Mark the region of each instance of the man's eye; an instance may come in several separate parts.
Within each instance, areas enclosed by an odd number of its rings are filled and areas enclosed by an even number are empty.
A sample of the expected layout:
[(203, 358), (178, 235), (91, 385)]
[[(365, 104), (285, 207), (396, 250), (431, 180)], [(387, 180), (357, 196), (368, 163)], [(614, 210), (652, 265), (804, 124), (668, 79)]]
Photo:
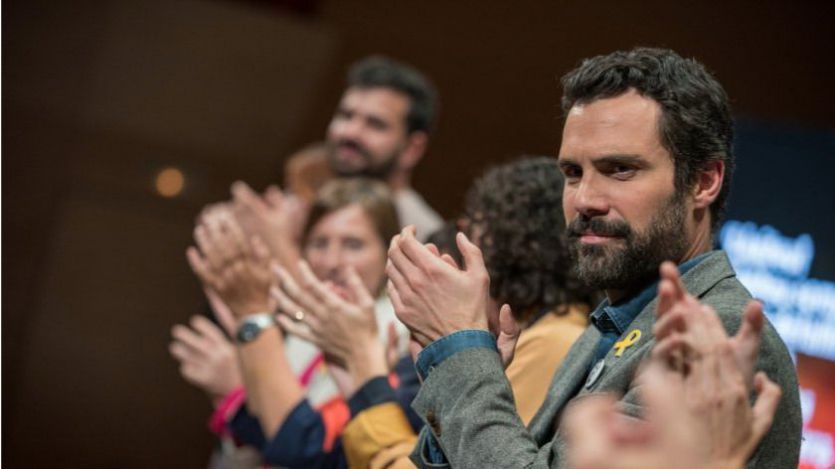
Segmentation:
[(562, 166), (561, 169), (564, 176), (568, 179), (574, 179), (578, 178), (582, 176), (582, 172), (580, 168), (576, 166)]
[(623, 165), (617, 165), (612, 168), (612, 173), (615, 177), (622, 178), (627, 178), (633, 176), (636, 170), (634, 167)]
[(387, 124), (384, 122), (380, 120), (374, 119), (369, 119), (368, 124), (369, 127), (376, 130), (384, 130), (387, 128)]

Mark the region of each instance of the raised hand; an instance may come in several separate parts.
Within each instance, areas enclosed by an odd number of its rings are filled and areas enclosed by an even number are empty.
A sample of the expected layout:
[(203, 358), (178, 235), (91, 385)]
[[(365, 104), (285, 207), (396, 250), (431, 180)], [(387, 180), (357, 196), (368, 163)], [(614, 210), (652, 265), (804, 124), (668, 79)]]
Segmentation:
[(180, 364), (179, 372), (186, 381), (203, 390), (216, 403), (230, 392), (242, 385), (242, 379), (240, 367), (234, 347), (219, 328), (206, 318), (202, 316), (192, 316), (190, 323), (190, 327), (185, 325), (177, 325), (172, 328), (172, 335), (173, 339), (169, 346), (169, 352)]
[[(688, 320), (686, 329), (668, 335), (656, 345), (648, 365), (638, 380), (646, 411), (646, 420), (641, 421), (618, 414), (615, 397), (608, 396), (584, 397), (567, 409), (563, 427), (569, 442), (570, 466), (582, 469), (605, 468), (619, 469), (644, 468), (649, 469), (669, 467), (671, 461), (681, 468), (730, 468), (741, 469), (769, 428), (781, 394), (780, 388), (762, 373), (758, 373), (752, 383), (758, 397), (753, 407), (749, 403), (750, 388), (746, 383), (745, 373), (756, 361), (756, 351), (744, 358), (748, 363), (740, 363), (738, 350), (759, 341), (761, 328), (757, 328), (757, 309), (750, 309), (746, 316), (747, 325), (732, 339), (727, 336), (716, 313), (708, 308), (704, 308)], [(670, 367), (670, 354), (677, 352), (688, 360), (687, 367), (680, 369)], [(707, 340), (713, 349), (706, 352), (700, 345)]]
[(389, 278), (387, 288), (397, 316), (410, 329), (413, 338), (422, 346), (457, 331), (468, 329), (488, 330), (488, 323), (486, 315), (489, 285), (489, 279), (480, 250), (462, 233), (458, 234), (456, 241), (464, 259), (464, 270), (440, 257), (426, 246), (416, 240), (413, 227), (408, 227), (392, 239), (386, 271)]
[[(714, 313), (712, 309), (688, 293), (682, 282), (677, 268), (672, 262), (664, 262), (660, 268), (661, 279), (658, 290), (659, 299), (657, 311), (657, 319), (653, 329), (656, 340), (660, 342), (669, 338), (676, 339), (686, 331), (692, 339), (690, 347), (672, 347), (674, 352), (666, 355), (671, 362), (677, 362), (685, 368), (691, 359), (690, 355), (700, 356), (714, 351), (718, 342), (724, 339), (706, 329), (709, 324), (701, 317), (709, 313)], [(745, 307), (742, 324), (736, 336), (728, 342), (745, 380), (749, 387), (753, 384), (755, 361), (750, 358), (755, 357), (759, 349), (761, 334), (764, 323), (761, 303), (752, 299)], [(672, 346), (674, 342), (667, 341), (668, 346)]]
[(280, 250), (284, 248), (287, 241), (296, 242), (300, 237), (307, 209), (305, 203), (299, 198), (289, 194), (285, 194), (276, 186), (269, 186), (262, 196), (255, 192), (252, 188), (242, 181), (236, 181), (231, 188), (233, 198), (232, 207), (237, 218), (246, 231), (259, 236), (276, 256)]
[(272, 282), (269, 253), (263, 243), (256, 237), (247, 238), (235, 219), (226, 210), (208, 214), (202, 217), (202, 223), (195, 228), (194, 237), (198, 248), (188, 247), (187, 258), (192, 269), (203, 283), (205, 287), (215, 293), (218, 299), (238, 318), (249, 315), (273, 310), (273, 304), (269, 296), (269, 288)]
[(360, 385), (374, 376), (385, 375), (388, 371), (384, 348), (380, 341), (375, 311), (375, 302), (354, 270), (349, 267), (346, 274), (348, 290), (342, 297), (318, 279), (305, 262), (301, 262), (299, 267), (300, 279), (298, 283), (282, 268), (275, 269), (280, 282), (271, 291), (280, 312), (279, 322), (284, 329), (312, 342), (323, 351), (327, 360), (332, 364), (345, 367), (356, 383)]

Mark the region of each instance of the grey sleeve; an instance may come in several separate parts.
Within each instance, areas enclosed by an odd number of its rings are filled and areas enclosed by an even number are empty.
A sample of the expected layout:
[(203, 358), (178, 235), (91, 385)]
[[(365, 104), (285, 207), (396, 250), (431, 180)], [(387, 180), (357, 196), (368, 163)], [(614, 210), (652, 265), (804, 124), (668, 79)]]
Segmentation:
[[(541, 448), (525, 427), (516, 411), (513, 396), (498, 354), (494, 351), (480, 348), (464, 350), (447, 359), (430, 373), (412, 405), (426, 423), (425, 432), (431, 430), (437, 439), (451, 467), (470, 468), (490, 468), (549, 467), (560, 455), (552, 455), (550, 442)], [(420, 467), (431, 468), (448, 466), (431, 465), (421, 456), (425, 439), (423, 433), (413, 456), (413, 461)]]

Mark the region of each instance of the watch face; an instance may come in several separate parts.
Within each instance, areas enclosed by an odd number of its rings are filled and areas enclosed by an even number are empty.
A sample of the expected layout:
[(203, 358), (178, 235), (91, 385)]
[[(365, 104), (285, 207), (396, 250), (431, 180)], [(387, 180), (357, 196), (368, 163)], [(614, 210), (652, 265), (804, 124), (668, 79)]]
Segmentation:
[(257, 325), (252, 323), (246, 323), (241, 326), (239, 331), (239, 335), (238, 339), (242, 342), (248, 342), (254, 339), (259, 333), (261, 328)]

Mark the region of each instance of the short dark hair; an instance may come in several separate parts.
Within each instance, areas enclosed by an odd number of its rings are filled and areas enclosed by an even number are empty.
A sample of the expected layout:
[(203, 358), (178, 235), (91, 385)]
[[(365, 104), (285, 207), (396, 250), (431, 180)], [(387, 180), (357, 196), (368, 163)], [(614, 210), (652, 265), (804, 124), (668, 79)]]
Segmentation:
[(725, 166), (724, 180), (717, 198), (711, 206), (712, 228), (716, 227), (723, 214), (734, 167), (732, 118), (727, 94), (717, 80), (696, 59), (684, 59), (672, 50), (656, 48), (636, 48), (629, 51), (619, 51), (583, 60), (580, 65), (562, 78), (563, 88), (562, 107), (565, 114), (574, 106), (620, 95), (632, 89), (658, 103), (662, 111), (658, 126), (662, 144), (672, 155), (675, 165), (675, 187), (679, 192), (693, 186), (699, 173), (705, 170), (710, 162), (723, 161)]
[(437, 92), (435, 88), (426, 76), (410, 65), (382, 56), (370, 56), (355, 63), (350, 67), (347, 78), (348, 86), (363, 89), (380, 87), (394, 90), (404, 94), (409, 98), (410, 104), (406, 119), (408, 133), (419, 131), (430, 133), (434, 125), (438, 104)]
[[(562, 196), (564, 179), (554, 157), (523, 157), (523, 159), (491, 169), (475, 182), (467, 194), (466, 211), (471, 236), (480, 232), (479, 241), (489, 275), (491, 296), (500, 302), (509, 304), (518, 320), (527, 320), (529, 316), (543, 310), (570, 303), (589, 301), (586, 292), (573, 277), (567, 249), (564, 241), (565, 221), (562, 209)], [(557, 314), (567, 312), (566, 308), (558, 308)]]
[(355, 204), (359, 205), (374, 223), (375, 230), (385, 247), (392, 237), (398, 233), (400, 224), (392, 196), (387, 186), (381, 182), (365, 178), (337, 178), (328, 182), (319, 190), (308, 214), (303, 231), (302, 245), (306, 245), (314, 226), (327, 215)]

